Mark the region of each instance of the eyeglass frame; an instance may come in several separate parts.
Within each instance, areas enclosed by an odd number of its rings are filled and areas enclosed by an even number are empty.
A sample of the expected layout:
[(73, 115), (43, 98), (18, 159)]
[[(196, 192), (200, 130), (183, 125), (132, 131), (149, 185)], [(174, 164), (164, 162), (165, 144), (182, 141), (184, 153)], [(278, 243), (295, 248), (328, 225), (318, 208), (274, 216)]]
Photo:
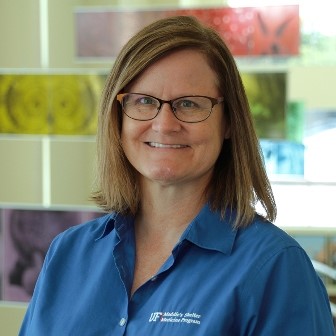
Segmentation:
[[(161, 110), (163, 104), (168, 103), (174, 115), (179, 121), (187, 123), (196, 123), (204, 121), (209, 118), (212, 112), (215, 105), (220, 104), (224, 102), (224, 97), (220, 97), (216, 98), (211, 97), (202, 95), (188, 95), (175, 98), (171, 100), (164, 100), (148, 94), (139, 93), (135, 92), (130, 92), (126, 93), (120, 93), (116, 95), (117, 100), (120, 104), (123, 111), (126, 115), (128, 117), (134, 120), (141, 121), (147, 121), (155, 119)], [(175, 113), (176, 113), (176, 108), (173, 107), (173, 103), (177, 100), (182, 98), (186, 98), (188, 97), (198, 97), (205, 98), (209, 99), (212, 105), (209, 111), (209, 113), (207, 117), (201, 120), (197, 121), (186, 121), (179, 119)], [(125, 111), (123, 104), (123, 99), (126, 95), (130, 95), (128, 94), (134, 94), (152, 98), (158, 101), (160, 104), (157, 109), (157, 112), (154, 117), (147, 119), (139, 119), (129, 116)]]

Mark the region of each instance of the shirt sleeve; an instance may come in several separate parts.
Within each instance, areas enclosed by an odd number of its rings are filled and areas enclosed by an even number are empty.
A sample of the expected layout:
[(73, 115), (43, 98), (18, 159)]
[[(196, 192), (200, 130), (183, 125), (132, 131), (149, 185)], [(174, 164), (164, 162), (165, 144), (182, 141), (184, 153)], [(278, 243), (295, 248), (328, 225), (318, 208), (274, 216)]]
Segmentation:
[(51, 244), (49, 248), (46, 256), (41, 270), (35, 286), (33, 295), (28, 306), (28, 308), (23, 320), (18, 336), (30, 336), (32, 335), (37, 336), (44, 335), (39, 330), (38, 325), (38, 321), (34, 321), (34, 324), (32, 324), (33, 319), (35, 310), (37, 308), (41, 305), (41, 299), (39, 301), (40, 293), (43, 287), (47, 267), (50, 259), (57, 249), (57, 247), (61, 234), (56, 237)]
[(240, 313), (243, 331), (241, 335), (256, 335), (260, 336), (279, 335), (331, 336), (335, 335), (329, 300), (324, 284), (316, 273), (309, 258), (303, 249), (297, 246), (292, 246), (283, 249), (269, 256), (261, 266), (253, 272), (243, 292), (243, 305), (246, 309)]

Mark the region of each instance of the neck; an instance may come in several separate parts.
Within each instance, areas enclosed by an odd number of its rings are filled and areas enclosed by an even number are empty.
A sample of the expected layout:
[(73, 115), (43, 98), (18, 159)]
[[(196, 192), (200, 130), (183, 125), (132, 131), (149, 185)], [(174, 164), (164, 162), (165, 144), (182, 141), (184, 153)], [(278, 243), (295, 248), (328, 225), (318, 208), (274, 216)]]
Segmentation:
[(156, 185), (149, 188), (142, 188), (143, 192), (142, 191), (141, 205), (138, 213), (136, 217), (136, 222), (139, 229), (148, 234), (151, 233), (172, 234), (176, 233), (176, 235), (183, 232), (188, 225), (198, 213), (206, 201), (204, 193), (204, 189), (194, 186), (181, 188), (177, 188), (174, 186), (168, 186)]

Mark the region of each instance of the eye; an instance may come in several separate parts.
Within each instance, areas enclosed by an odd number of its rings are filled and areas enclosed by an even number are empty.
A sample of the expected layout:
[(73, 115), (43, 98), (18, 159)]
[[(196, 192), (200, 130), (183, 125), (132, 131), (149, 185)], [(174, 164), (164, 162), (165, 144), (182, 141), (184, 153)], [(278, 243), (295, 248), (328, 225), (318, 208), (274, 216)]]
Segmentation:
[(175, 101), (174, 105), (176, 108), (185, 109), (193, 109), (198, 107), (198, 104), (195, 102), (189, 99), (180, 99), (182, 100)]
[(135, 104), (142, 105), (156, 105), (157, 103), (155, 99), (149, 96), (141, 96), (136, 100)]

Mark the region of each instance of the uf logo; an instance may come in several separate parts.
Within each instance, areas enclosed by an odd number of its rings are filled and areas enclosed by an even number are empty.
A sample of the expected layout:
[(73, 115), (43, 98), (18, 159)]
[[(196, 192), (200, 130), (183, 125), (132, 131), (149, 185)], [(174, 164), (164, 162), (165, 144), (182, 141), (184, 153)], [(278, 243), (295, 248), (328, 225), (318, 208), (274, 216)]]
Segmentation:
[(153, 312), (155, 313), (151, 313), (149, 320), (149, 322), (156, 322), (159, 318), (160, 320), (162, 316), (162, 312)]

